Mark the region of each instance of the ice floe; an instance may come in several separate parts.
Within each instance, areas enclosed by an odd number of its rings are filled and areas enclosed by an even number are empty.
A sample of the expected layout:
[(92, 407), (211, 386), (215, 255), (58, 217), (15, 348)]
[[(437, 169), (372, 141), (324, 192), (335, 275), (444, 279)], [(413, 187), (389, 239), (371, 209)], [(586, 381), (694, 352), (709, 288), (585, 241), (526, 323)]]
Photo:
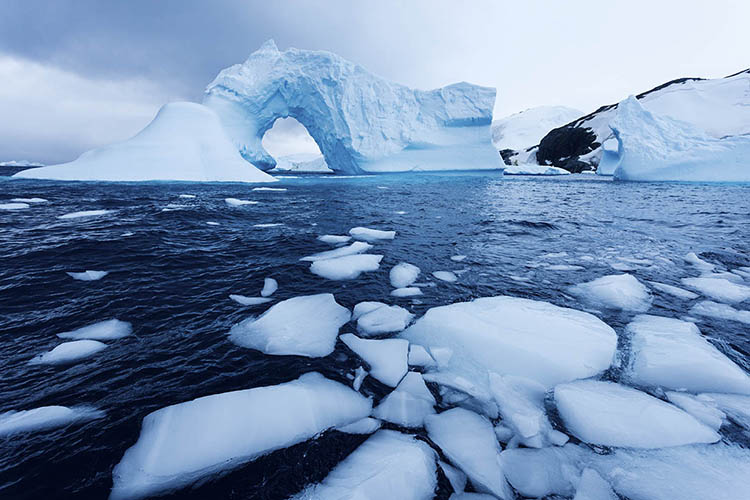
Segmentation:
[(258, 201), (246, 200), (234, 198), (225, 198), (225, 200), (224, 200), (227, 205), (235, 207), (247, 205), (257, 204), (259, 203)]
[(682, 392), (669, 391), (665, 394), (669, 401), (691, 415), (699, 421), (717, 432), (723, 424), (726, 417), (726, 414), (717, 408), (713, 402), (702, 400), (693, 395)]
[(372, 248), (372, 245), (361, 241), (357, 241), (347, 246), (339, 247), (335, 249), (322, 252), (300, 258), (299, 261), (308, 261), (315, 262), (313, 261), (323, 260), (364, 253), (365, 252)]
[(465, 260), (467, 256), (465, 255), (454, 255), (450, 257), (451, 260), (455, 262), (461, 262)]
[(59, 219), (64, 219), (62, 220), (81, 218), (92, 217), (96, 217), (108, 214), (114, 212), (111, 210), (89, 210), (85, 211), (78, 211), (70, 213), (65, 214), (57, 217)]
[(432, 394), (427, 387), (421, 374), (414, 372), (408, 372), (399, 383), (395, 390), (386, 396), (373, 411), (373, 417), (408, 428), (418, 428), (423, 426), (425, 417), (435, 413), (434, 406), (436, 402)]
[(104, 417), (104, 412), (91, 407), (83, 406), (66, 407), (62, 406), (46, 406), (28, 410), (14, 411), (8, 411), (0, 414), (0, 438), (17, 433), (43, 431), (68, 425), (74, 423), (88, 421)]
[(612, 489), (611, 485), (605, 480), (593, 469), (587, 468), (582, 471), (580, 480), (576, 489), (576, 493), (572, 500), (618, 500), (617, 496)]
[(382, 255), (366, 254), (359, 254), (314, 261), (309, 268), (312, 273), (327, 279), (334, 280), (346, 280), (355, 279), (359, 277), (361, 273), (377, 270), (383, 257)]
[(30, 207), (29, 203), (15, 202), (13, 203), (6, 203), (0, 204), (0, 210), (17, 210), (26, 209)]
[(579, 284), (568, 288), (569, 292), (594, 306), (615, 309), (639, 312), (645, 312), (650, 308), (653, 298), (648, 289), (636, 278), (628, 273), (618, 275), (609, 275), (601, 277), (589, 282)]
[(698, 400), (712, 405), (724, 413), (734, 422), (746, 430), (750, 432), (750, 396), (732, 394), (704, 393), (697, 396)]
[(380, 303), (367, 302), (368, 306), (374, 304), (378, 305), (365, 312), (357, 311), (355, 306), (354, 316), (356, 317), (358, 331), (365, 336), (373, 336), (390, 333), (399, 332), (405, 329), (411, 322), (413, 318), (413, 314), (401, 307), (397, 306), (390, 306)]
[(420, 273), (420, 268), (412, 264), (401, 262), (395, 266), (390, 270), (389, 277), (391, 285), (395, 288), (404, 288), (408, 287), (415, 282)]
[(713, 443), (721, 438), (716, 432), (677, 407), (635, 389), (617, 383), (587, 380), (557, 385), (554, 392), (557, 408), (567, 430), (581, 440), (593, 444), (637, 448), (656, 448), (697, 443)]
[(331, 244), (333, 245), (347, 243), (353, 237), (346, 235), (320, 235), (317, 239), (325, 243)]
[(14, 198), (10, 201), (14, 202), (31, 204), (38, 203), (44, 203), (48, 202), (48, 200), (43, 198), (35, 197), (31, 197), (33, 198)]
[(408, 368), (408, 351), (409, 343), (402, 339), (385, 339), (381, 340), (363, 339), (349, 333), (340, 336), (342, 341), (371, 367), (369, 374), (384, 384), (395, 388), (407, 372)]
[(691, 300), (698, 298), (699, 295), (693, 292), (671, 285), (663, 283), (653, 281), (649, 281), (649, 284), (654, 288), (662, 292), (682, 299)]
[(229, 297), (232, 300), (242, 305), (256, 305), (266, 303), (271, 301), (272, 299), (265, 297), (251, 297), (235, 294), (230, 294)]
[(180, 193), (179, 198), (188, 199), (192, 199), (196, 198), (196, 195), (190, 194), (181, 194)]
[(462, 470), (468, 477), (475, 489), (480, 492), (492, 494), (503, 500), (510, 500), (515, 497), (506, 481), (500, 459), (501, 449), (497, 441), (492, 425), (489, 420), (471, 411), (461, 408), (454, 408), (425, 418), (425, 426), (429, 437), (442, 451), (451, 463)]
[(677, 319), (647, 315), (639, 315), (625, 328), (625, 334), (630, 337), (631, 353), (627, 374), (628, 379), (636, 385), (658, 387), (675, 390), (686, 390), (690, 392), (722, 392), (750, 394), (750, 377), (739, 367), (704, 338), (695, 324)]
[(357, 227), (350, 229), (349, 234), (355, 239), (363, 241), (374, 242), (382, 240), (394, 240), (396, 233), (395, 231), (389, 231), (379, 230), (362, 227)]
[(96, 340), (76, 340), (69, 342), (65, 342), (57, 346), (50, 351), (39, 355), (30, 360), (29, 364), (35, 365), (40, 364), (67, 364), (74, 363), (92, 356), (107, 347), (108, 345)]
[[(506, 296), (497, 296), (432, 308), (400, 335), (404, 338), (428, 348), (442, 370), (453, 371), (487, 388), (489, 372), (527, 377), (549, 388), (558, 383), (592, 376), (607, 369), (612, 362), (616, 347), (617, 337), (613, 329), (591, 314), (557, 306), (544, 302)], [(450, 350), (449, 359), (442, 363), (436, 355), (436, 349)]]
[(568, 445), (563, 448), (557, 447), (538, 449), (519, 448), (507, 449), (501, 453), (500, 459), (508, 482), (524, 497), (535, 498), (547, 497), (549, 495), (560, 495), (568, 497), (574, 493), (574, 486), (578, 478), (579, 473), (576, 461), (578, 451), (576, 447)]
[(423, 346), (415, 344), (410, 344), (409, 349), (408, 360), (408, 364), (411, 366), (428, 367), (436, 365), (435, 361), (429, 353)]
[(80, 340), (84, 339), (95, 340), (114, 340), (123, 338), (131, 335), (133, 329), (131, 323), (115, 319), (111, 319), (91, 324), (74, 330), (57, 334), (58, 337), (63, 339)]
[(289, 383), (216, 394), (169, 406), (150, 413), (143, 420), (140, 436), (135, 444), (127, 450), (113, 471), (113, 487), (110, 499), (116, 500), (148, 497), (191, 484), (203, 477), (229, 469), (274, 451), (313, 438), (327, 429), (352, 423), (368, 416), (371, 411), (371, 402), (342, 384), (329, 380), (317, 373), (311, 372)]
[(422, 295), (423, 293), (421, 289), (417, 287), (407, 287), (403, 288), (398, 288), (391, 291), (390, 295), (394, 297), (402, 298)]
[(447, 282), (455, 282), (459, 279), (454, 272), (448, 271), (432, 271), (432, 276), (439, 280)]
[(339, 328), (350, 320), (350, 311), (336, 302), (333, 294), (318, 294), (291, 298), (277, 303), (257, 318), (249, 318), (233, 326), (229, 333), (230, 340), (240, 346), (255, 349), (271, 355), (297, 355), (309, 357), (323, 357), (333, 352)]
[(388, 430), (381, 430), (372, 436), (333, 469), (322, 482), (310, 486), (292, 498), (296, 500), (343, 500), (347, 499), (370, 500), (396, 499), (401, 500), (431, 500), (437, 487), (436, 466), (436, 453), (425, 443), (412, 436)]
[(344, 433), (353, 434), (371, 434), (378, 430), (382, 425), (381, 421), (371, 417), (367, 417), (347, 425), (341, 427), (337, 427), (336, 430)]
[(697, 278), (683, 278), (682, 283), (690, 288), (694, 289), (706, 296), (717, 301), (731, 304), (735, 304), (750, 299), (750, 287), (722, 278), (699, 277)]
[(274, 279), (267, 276), (264, 280), (264, 285), (260, 293), (261, 297), (268, 297), (275, 293), (278, 288), (278, 282)]
[[(437, 462), (440, 466), (455, 492), (460, 493), (464, 492), (467, 482), (467, 476), (460, 470), (441, 460)], [(494, 500), (496, 498), (492, 496), (490, 498)], [(453, 498), (452, 494), (451, 498)]]
[(724, 304), (711, 301), (701, 301), (693, 306), (690, 310), (689, 313), (694, 316), (703, 316), (736, 321), (750, 325), (750, 311), (736, 309), (728, 304)]
[(99, 280), (106, 276), (110, 272), (104, 271), (87, 270), (83, 272), (65, 272), (74, 279), (82, 281), (94, 281)]

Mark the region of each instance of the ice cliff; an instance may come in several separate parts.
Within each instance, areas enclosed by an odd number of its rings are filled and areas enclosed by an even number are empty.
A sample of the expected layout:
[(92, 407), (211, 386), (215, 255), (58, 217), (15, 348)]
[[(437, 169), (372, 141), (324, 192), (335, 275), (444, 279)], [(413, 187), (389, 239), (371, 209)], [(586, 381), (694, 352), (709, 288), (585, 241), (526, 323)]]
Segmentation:
[(610, 125), (618, 145), (617, 152), (608, 153), (602, 160), (600, 168), (613, 172), (616, 180), (657, 181), (745, 182), (750, 181), (750, 135), (728, 136), (716, 139), (691, 124), (647, 111), (636, 98), (631, 96), (618, 105), (617, 114)]
[(277, 162), (262, 146), (262, 138), (278, 118), (293, 117), (305, 127), (318, 145), (329, 167), (339, 173), (347, 173), (471, 169), (496, 169), (501, 167), (501, 160), (491, 141), (490, 125), (496, 92), (494, 88), (481, 87), (464, 82), (429, 91), (417, 90), (379, 78), (358, 65), (329, 52), (291, 49), (281, 52), (270, 39), (243, 63), (222, 70), (206, 90), (204, 104), (218, 113), (226, 130), (242, 156), (262, 170), (271, 170)]

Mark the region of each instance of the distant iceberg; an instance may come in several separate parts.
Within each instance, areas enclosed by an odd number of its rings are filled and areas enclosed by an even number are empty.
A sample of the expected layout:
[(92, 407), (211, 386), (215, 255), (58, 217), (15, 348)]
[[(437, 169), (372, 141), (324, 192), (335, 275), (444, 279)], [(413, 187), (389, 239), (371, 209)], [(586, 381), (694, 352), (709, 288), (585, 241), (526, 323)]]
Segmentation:
[(693, 125), (666, 116), (662, 116), (646, 111), (634, 96), (619, 103), (617, 115), (610, 125), (618, 144), (617, 153), (611, 152), (603, 156), (600, 168), (605, 171), (613, 171), (615, 179), (635, 181), (687, 181), (710, 182), (750, 182), (750, 134), (713, 138)]
[(68, 163), (24, 170), (15, 174), (14, 177), (40, 179), (99, 181), (150, 181), (163, 180), (186, 181), (241, 182), (273, 182), (274, 178), (260, 171), (242, 159), (227, 137), (215, 113), (209, 108), (199, 104), (184, 102), (175, 102), (164, 105), (151, 123), (131, 139), (86, 152), (77, 159)]
[(387, 172), (424, 170), (497, 169), (501, 167), (501, 159), (491, 142), (490, 126), (496, 92), (494, 88), (482, 87), (463, 82), (430, 91), (415, 90), (377, 77), (359, 66), (329, 52), (292, 49), (281, 52), (270, 39), (243, 63), (224, 69), (207, 88), (204, 104), (216, 111), (229, 135), (242, 156), (262, 170), (271, 170), (278, 163), (262, 146), (263, 136), (279, 118), (294, 117), (305, 127), (318, 145), (329, 168), (339, 173)]

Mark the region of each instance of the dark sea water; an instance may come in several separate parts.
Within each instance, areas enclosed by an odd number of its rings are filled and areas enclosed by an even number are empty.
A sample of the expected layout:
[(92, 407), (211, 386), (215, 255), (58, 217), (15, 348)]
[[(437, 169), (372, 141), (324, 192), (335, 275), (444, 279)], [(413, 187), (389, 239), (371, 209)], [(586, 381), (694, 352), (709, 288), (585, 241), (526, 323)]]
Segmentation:
[[(612, 265), (629, 266), (636, 277), (680, 286), (680, 278), (697, 274), (682, 258), (689, 250), (728, 269), (750, 265), (750, 186), (659, 183), (617, 183), (592, 176), (572, 176), (563, 179), (503, 177), (470, 173), (337, 178), (313, 176), (284, 179), (273, 187), (287, 187), (287, 192), (252, 192), (252, 186), (237, 184), (154, 183), (139, 184), (67, 183), (0, 179), (0, 204), (16, 197), (41, 197), (50, 201), (19, 211), (0, 211), (0, 412), (50, 405), (92, 405), (107, 412), (103, 419), (52, 430), (0, 438), (0, 499), (106, 498), (112, 485), (111, 470), (138, 437), (142, 418), (157, 408), (211, 394), (287, 382), (312, 369), (343, 383), (361, 362), (340, 344), (332, 355), (319, 359), (290, 356), (269, 356), (231, 344), (226, 335), (233, 324), (264, 311), (270, 304), (245, 308), (227, 298), (230, 293), (257, 296), (266, 275), (279, 280), (275, 300), (329, 291), (347, 308), (365, 299), (401, 304), (419, 316), (429, 307), (486, 296), (508, 294), (583, 309), (587, 306), (564, 292), (567, 286), (618, 272)], [(330, 431), (314, 440), (279, 451), (171, 496), (175, 498), (284, 498), (323, 476), (366, 438)], [(315, 238), (322, 234), (344, 234), (354, 225), (397, 230), (395, 241), (376, 244), (375, 252), (385, 255), (380, 270), (351, 281), (330, 281), (312, 274), (300, 257), (331, 248)], [(56, 334), (112, 317), (133, 323), (134, 335), (114, 342), (92, 358), (70, 366), (28, 366), (29, 359), (58, 345)], [(457, 284), (438, 282), (417, 299), (391, 299), (388, 270), (401, 260), (420, 266), (424, 276), (435, 270), (461, 270)], [(705, 318), (699, 324), (704, 335), (747, 371), (750, 337), (747, 324)], [(693, 303), (656, 292), (651, 314), (684, 317)], [(619, 332), (634, 314), (604, 310), (595, 313)], [(88, 269), (110, 271), (102, 281), (73, 281), (65, 272)], [(62, 220), (56, 217), (72, 211), (110, 209), (111, 214), (94, 218)], [(389, 390), (368, 376), (362, 390), (379, 400)], [(223, 201), (228, 197), (257, 200), (259, 204), (233, 208)], [(581, 270), (553, 271), (544, 263), (579, 265)], [(446, 498), (451, 491), (441, 474), (439, 497)], [(448, 259), (457, 253), (469, 256), (461, 264)], [(177, 210), (162, 211), (169, 204), (185, 205)], [(196, 199), (179, 199), (181, 193), (195, 194)], [(254, 224), (283, 224), (259, 229)], [(567, 256), (541, 257), (562, 252)]]

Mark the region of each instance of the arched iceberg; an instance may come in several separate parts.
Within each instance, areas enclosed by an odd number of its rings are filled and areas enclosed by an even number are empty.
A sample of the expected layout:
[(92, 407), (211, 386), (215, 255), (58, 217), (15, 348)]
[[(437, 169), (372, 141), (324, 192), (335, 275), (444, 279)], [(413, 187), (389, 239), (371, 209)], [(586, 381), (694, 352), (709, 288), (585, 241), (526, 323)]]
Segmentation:
[(360, 66), (329, 52), (291, 49), (281, 52), (271, 39), (243, 63), (222, 70), (207, 88), (204, 103), (218, 113), (229, 135), (244, 158), (263, 170), (271, 170), (277, 163), (263, 147), (261, 140), (277, 119), (293, 117), (305, 127), (318, 145), (329, 167), (339, 173), (385, 172), (423, 170), (501, 169), (501, 159), (491, 142), (490, 127), (496, 92), (494, 88), (482, 87), (463, 82), (430, 91), (415, 90), (377, 77)]

